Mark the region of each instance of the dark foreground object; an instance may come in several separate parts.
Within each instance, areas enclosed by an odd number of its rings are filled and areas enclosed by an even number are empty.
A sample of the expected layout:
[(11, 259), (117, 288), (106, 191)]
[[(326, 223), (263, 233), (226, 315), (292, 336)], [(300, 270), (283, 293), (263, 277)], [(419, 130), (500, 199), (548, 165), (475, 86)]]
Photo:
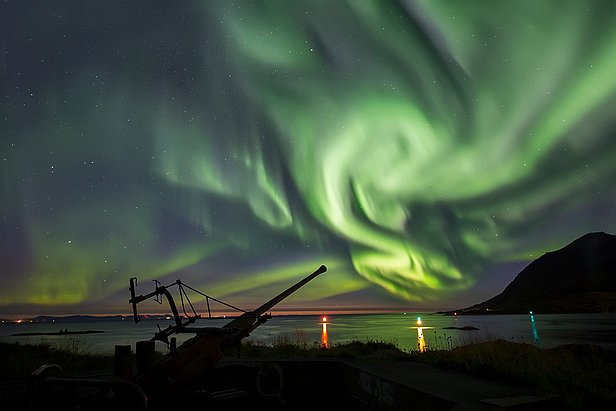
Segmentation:
[(426, 364), (408, 361), (372, 361), (343, 359), (287, 360), (269, 361), (242, 359), (221, 361), (194, 380), (181, 383), (170, 381), (161, 389), (146, 396), (138, 385), (108, 375), (81, 379), (65, 379), (57, 374), (58, 369), (53, 366), (38, 370), (29, 382), (26, 395), (18, 402), (8, 404), (3, 410), (20, 409), (107, 410), (165, 410), (189, 407), (212, 410), (248, 409), (253, 410), (313, 410), (317, 409), (354, 410), (404, 410), (415, 409), (440, 410), (563, 410), (560, 398), (547, 396), (529, 389), (443, 370)]

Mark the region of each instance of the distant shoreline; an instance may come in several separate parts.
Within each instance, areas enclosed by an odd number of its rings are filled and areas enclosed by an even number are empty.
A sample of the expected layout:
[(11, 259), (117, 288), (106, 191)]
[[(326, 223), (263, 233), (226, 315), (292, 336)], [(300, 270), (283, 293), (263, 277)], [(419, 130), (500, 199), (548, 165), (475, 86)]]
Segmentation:
[(74, 335), (85, 334), (102, 333), (105, 331), (99, 330), (77, 330), (73, 331), (65, 330), (61, 330), (56, 332), (24, 332), (11, 334), (11, 336), (29, 336), (52, 335)]
[[(80, 315), (52, 316), (42, 315), (34, 317), (24, 317), (0, 318), (1, 323), (38, 323), (71, 322), (104, 321), (112, 320), (133, 321), (133, 314), (129, 315)], [(272, 316), (278, 317), (309, 316), (315, 316), (320, 317), (324, 315), (369, 315), (392, 314), (439, 314), (441, 313), (433, 310), (426, 310), (422, 311), (398, 309), (367, 311), (338, 310), (324, 309), (310, 312), (302, 311), (295, 312), (289, 311), (272, 311)], [(172, 314), (141, 314), (141, 320), (173, 320)], [(228, 319), (237, 317), (237, 313), (232, 313), (228, 314), (220, 313), (212, 316), (212, 319)], [(209, 319), (207, 315), (202, 315), (201, 319), (205, 320)], [(181, 315), (182, 320), (187, 317)]]
[[(463, 310), (440, 311), (425, 311), (399, 310), (367, 312), (338, 312), (327, 310), (323, 310), (319, 312), (305, 313), (307, 312), (295, 313), (282, 312), (284, 313), (271, 312), (273, 317), (308, 317), (312, 316), (319, 317), (323, 315), (331, 316), (380, 315), (398, 314), (411, 316), (415, 314), (424, 315), (428, 314), (457, 317), (472, 316), (513, 315), (528, 315), (529, 311), (504, 311), (480, 309), (461, 309)], [(12, 319), (0, 318), (0, 324), (42, 324), (75, 323), (113, 321), (124, 321), (133, 322), (133, 315), (103, 315), (99, 316), (91, 315), (72, 315), (70, 316), (41, 316), (29, 318)], [(558, 312), (533, 310), (535, 314), (546, 315), (574, 315), (597, 314), (614, 314), (614, 312), (606, 311), (592, 311)], [(169, 314), (152, 314), (141, 316), (141, 320), (150, 321), (173, 321), (173, 317)], [(212, 317), (211, 320), (226, 320), (238, 317), (233, 315), (218, 315)], [(208, 316), (204, 316), (200, 319), (204, 321), (209, 320)], [(187, 317), (181, 316), (182, 320)]]

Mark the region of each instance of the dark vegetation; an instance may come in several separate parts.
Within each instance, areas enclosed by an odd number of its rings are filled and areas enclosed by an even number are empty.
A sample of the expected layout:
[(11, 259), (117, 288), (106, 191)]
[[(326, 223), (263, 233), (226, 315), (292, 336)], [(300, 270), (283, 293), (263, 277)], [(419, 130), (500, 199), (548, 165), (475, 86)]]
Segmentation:
[[(264, 344), (248, 340), (242, 343), (241, 352), (242, 356), (250, 357), (276, 359), (311, 358), (349, 358), (367, 360), (376, 360), (380, 359), (393, 360), (406, 360), (410, 359), (409, 354), (400, 349), (394, 343), (379, 341), (353, 341), (345, 343), (338, 343), (326, 348), (318, 344), (308, 344), (286, 340), (279, 341), (272, 345)], [(234, 355), (234, 352), (230, 351), (225, 355)]]
[(591, 345), (565, 345), (549, 349), (540, 349), (530, 344), (510, 342), (500, 339), (494, 341), (471, 344), (447, 350), (429, 350), (422, 353), (416, 352), (409, 355), (414, 360), (429, 363), (441, 368), (457, 370), (490, 379), (507, 381), (516, 384), (537, 388), (549, 394), (562, 396), (565, 404), (572, 409), (602, 409), (608, 404), (616, 404), (616, 353)]

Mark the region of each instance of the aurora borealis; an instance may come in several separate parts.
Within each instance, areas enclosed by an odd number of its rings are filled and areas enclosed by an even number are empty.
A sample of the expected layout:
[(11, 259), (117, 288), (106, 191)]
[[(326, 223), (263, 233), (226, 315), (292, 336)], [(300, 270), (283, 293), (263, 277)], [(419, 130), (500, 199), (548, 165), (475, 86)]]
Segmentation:
[(0, 60), (2, 94), (0, 136), (0, 314), (93, 313), (128, 312), (128, 279), (136, 275), (145, 291), (154, 278), (166, 283), (179, 279), (214, 296), (245, 305), (259, 303), (325, 263), (329, 272), (297, 293), (290, 302), (300, 307), (453, 307), (497, 294), (525, 263), (590, 231), (616, 231), (616, 2), (598, 1), (249, 1), (22, 2), (9, 0), (0, 4)]

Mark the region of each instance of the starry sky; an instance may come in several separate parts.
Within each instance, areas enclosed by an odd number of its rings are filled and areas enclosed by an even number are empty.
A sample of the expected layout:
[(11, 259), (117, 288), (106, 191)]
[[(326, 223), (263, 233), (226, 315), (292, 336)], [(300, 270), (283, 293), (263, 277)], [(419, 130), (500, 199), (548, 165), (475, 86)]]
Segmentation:
[(249, 309), (325, 264), (329, 271), (305, 286), (281, 306), (299, 309), (450, 309), (479, 302), (500, 292), (529, 261), (590, 231), (616, 232), (616, 1), (370, 1), (26, 1), (9, 0), (0, 2), (0, 314), (129, 313), (128, 278), (139, 277), (139, 293), (151, 292), (155, 278), (169, 284), (178, 278), (203, 292)]

